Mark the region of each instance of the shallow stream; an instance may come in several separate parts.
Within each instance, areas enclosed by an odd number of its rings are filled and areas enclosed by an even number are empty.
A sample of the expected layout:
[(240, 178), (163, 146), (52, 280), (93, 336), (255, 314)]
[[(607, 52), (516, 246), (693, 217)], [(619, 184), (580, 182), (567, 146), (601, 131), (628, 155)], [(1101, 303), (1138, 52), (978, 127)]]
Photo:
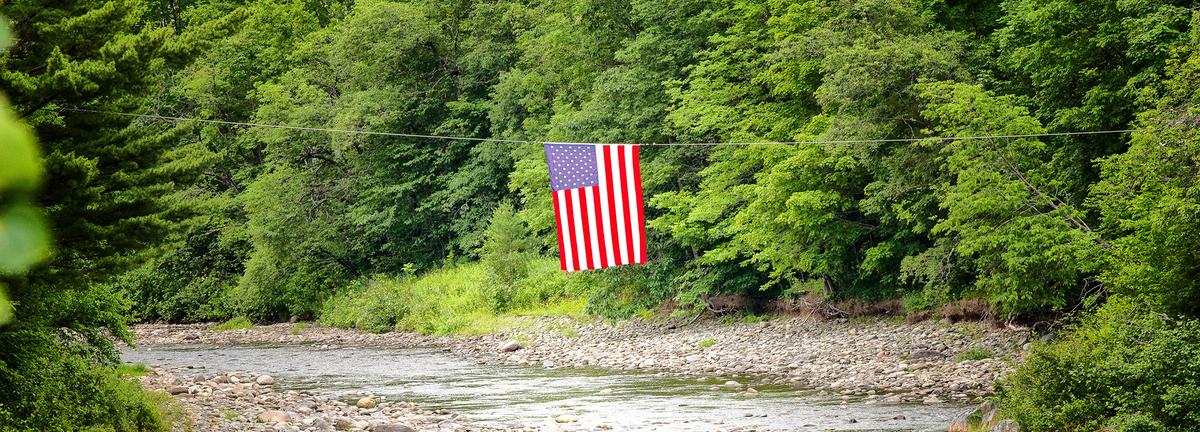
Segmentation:
[(449, 409), (482, 424), (544, 426), (553, 430), (555, 415), (570, 414), (579, 417), (578, 429), (605, 424), (619, 431), (670, 430), (674, 431), (753, 430), (874, 431), (941, 431), (956, 417), (969, 408), (959, 405), (880, 404), (858, 398), (848, 400), (794, 387), (762, 384), (744, 377), (737, 380), (759, 390), (756, 396), (746, 396), (743, 391), (722, 386), (726, 379), (685, 377), (644, 372), (500, 365), (480, 365), (435, 348), (402, 349), (360, 348), (319, 349), (301, 346), (261, 346), (209, 347), (181, 346), (126, 350), (122, 355), (125, 362), (167, 366), (189, 366), (209, 372), (238, 370), (274, 376), (279, 389), (314, 390), (335, 394), (350, 402), (363, 395), (382, 396), (389, 400), (416, 402), (428, 409)]

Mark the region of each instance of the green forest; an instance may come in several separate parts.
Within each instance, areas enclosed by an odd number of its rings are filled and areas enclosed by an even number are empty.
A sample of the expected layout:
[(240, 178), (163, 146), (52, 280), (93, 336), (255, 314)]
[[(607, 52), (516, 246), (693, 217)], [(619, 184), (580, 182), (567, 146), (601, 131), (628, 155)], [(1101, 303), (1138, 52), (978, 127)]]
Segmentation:
[[(750, 314), (780, 305), (807, 305), (838, 317), (849, 305), (894, 304), (902, 315), (939, 318), (947, 306), (970, 304), (998, 324), (1051, 326), (1058, 337), (1037, 343), (1020, 369), (998, 384), (1001, 410), (1030, 431), (1200, 431), (1200, 128), (1200, 4), (1193, 0), (568, 0), (245, 0), (2, 0), (0, 161), (0, 429), (8, 431), (147, 431), (165, 428), (154, 398), (118, 373), (113, 338), (130, 342), (129, 322), (310, 321), (374, 331), (477, 334), (504, 313), (587, 314), (614, 320), (646, 315), (669, 304), (682, 317), (703, 313), (714, 296), (745, 297)], [(547, 164), (541, 144), (387, 136), (250, 126), (242, 123), (537, 142), (733, 144), (641, 147), (649, 264), (567, 274), (559, 271)]]

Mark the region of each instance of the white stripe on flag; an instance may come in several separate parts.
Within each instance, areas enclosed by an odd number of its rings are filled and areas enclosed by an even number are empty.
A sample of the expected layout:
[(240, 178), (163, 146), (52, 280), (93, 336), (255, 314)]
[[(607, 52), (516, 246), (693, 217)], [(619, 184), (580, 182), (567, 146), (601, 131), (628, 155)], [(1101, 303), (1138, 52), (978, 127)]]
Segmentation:
[(631, 236), (633, 243), (632, 247), (633, 249), (634, 262), (642, 262), (641, 256), (641, 245), (642, 241), (639, 226), (637, 205), (636, 182), (634, 178), (634, 157), (633, 146), (625, 146), (626, 156), (626, 171), (628, 180), (625, 185), (628, 199), (631, 203), (627, 208), (629, 212), (632, 230)]
[(596, 217), (595, 210), (595, 195), (594, 190), (599, 188), (587, 187), (584, 191), (586, 196), (585, 203), (585, 216), (587, 219), (590, 238), (590, 245), (589, 256), (595, 261), (593, 268), (601, 268), (600, 249), (600, 238), (598, 235), (597, 223), (600, 219)]
[(583, 223), (580, 209), (581, 203), (579, 189), (571, 189), (572, 200), (571, 211), (572, 224), (574, 229), (575, 242), (576, 248), (574, 252), (578, 254), (580, 263), (580, 269), (589, 269), (587, 248), (589, 247), (584, 242)]
[(571, 234), (569, 217), (570, 213), (566, 210), (566, 190), (561, 190), (553, 193), (558, 194), (558, 210), (563, 226), (561, 227), (563, 246), (560, 253), (564, 254), (564, 260), (567, 272), (575, 271), (571, 243)]
[(608, 170), (604, 165), (606, 150), (608, 146), (600, 145), (596, 145), (596, 151), (598, 164), (599, 180), (599, 197), (601, 212), (600, 218), (598, 219), (601, 223), (598, 231), (602, 234), (600, 241), (604, 242), (604, 252), (609, 266), (615, 265), (614, 252), (616, 245), (613, 241), (613, 237), (611, 228), (612, 224), (609, 214), (609, 196), (608, 192), (609, 176)]

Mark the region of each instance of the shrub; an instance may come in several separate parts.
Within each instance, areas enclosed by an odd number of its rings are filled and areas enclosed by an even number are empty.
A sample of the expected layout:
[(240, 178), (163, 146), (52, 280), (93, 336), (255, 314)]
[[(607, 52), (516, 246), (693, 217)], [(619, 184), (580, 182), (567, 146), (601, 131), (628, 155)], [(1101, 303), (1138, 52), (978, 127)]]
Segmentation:
[(171, 412), (165, 396), (144, 391), (134, 379), (111, 365), (113, 353), (101, 351), (72, 341), (70, 337), (59, 337), (33, 330), (19, 330), (0, 333), (0, 431), (29, 431), (70, 432), (86, 430), (123, 432), (168, 431), (166, 419), (178, 413)]
[(1002, 409), (1029, 431), (1142, 431), (1165, 430), (1190, 431), (1200, 430), (1200, 359), (1200, 320), (1168, 317), (1146, 310), (1143, 302), (1114, 297), (1095, 314), (1081, 319), (1061, 341), (1036, 345), (1029, 355), (1025, 364), (1003, 381), (999, 394)]

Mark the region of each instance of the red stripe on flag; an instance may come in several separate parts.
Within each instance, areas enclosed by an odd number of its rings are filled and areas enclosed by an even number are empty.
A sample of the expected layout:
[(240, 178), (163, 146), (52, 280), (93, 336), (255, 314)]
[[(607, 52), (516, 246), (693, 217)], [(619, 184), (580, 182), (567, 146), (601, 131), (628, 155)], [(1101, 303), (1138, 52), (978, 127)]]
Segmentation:
[(560, 254), (560, 269), (565, 271), (567, 268), (567, 261), (566, 263), (563, 235), (563, 230), (562, 215), (560, 214), (559, 199), (559, 192), (552, 192), (552, 196), (554, 208), (554, 213), (556, 221), (557, 235)]
[(583, 240), (582, 248), (586, 250), (587, 256), (587, 262), (583, 263), (583, 269), (593, 269), (598, 268), (595, 262), (591, 247), (590, 218), (587, 209), (588, 206), (586, 189), (576, 189), (581, 199), (579, 203), (582, 224)]
[(600, 186), (593, 186), (594, 207), (594, 212), (597, 218), (596, 222), (598, 227), (597, 232), (598, 238), (596, 240), (599, 245), (599, 256), (598, 261), (601, 269), (609, 266), (607, 258), (607, 240), (609, 237), (605, 232), (605, 227), (603, 223), (600, 190)]
[(632, 198), (627, 194), (629, 178), (626, 167), (626, 148), (620, 148), (618, 151), (618, 160), (621, 190), (624, 195), (623, 200), (625, 204), (621, 210), (624, 214), (625, 241), (627, 246), (625, 260), (630, 263), (634, 262), (633, 246), (633, 235), (632, 218), (637, 215), (631, 214), (630, 209), (633, 207)]
[[(614, 261), (611, 265), (617, 265), (621, 263), (621, 258), (618, 237), (615, 199), (614, 192), (614, 173), (610, 171), (606, 173), (607, 183), (609, 218), (610, 225), (606, 227), (608, 232), (607, 239), (610, 243), (614, 254)], [(612, 154), (614, 147), (606, 144), (604, 152), (604, 169), (608, 170), (611, 168)]]
[(578, 270), (582, 269), (580, 262), (579, 255), (578, 240), (574, 234), (574, 229), (575, 225), (573, 216), (574, 212), (574, 203), (569, 189), (564, 192), (564, 197), (566, 201), (566, 210), (567, 214), (563, 216), (569, 221), (566, 227), (571, 234), (570, 248), (573, 260), (574, 268)]
[(640, 178), (640, 165), (639, 146), (633, 146), (633, 153), (634, 183), (636, 190), (636, 201), (633, 207), (637, 214), (637, 220), (640, 239), (640, 256), (641, 260), (637, 262), (644, 264), (648, 261), (646, 250), (645, 221), (642, 185)]

